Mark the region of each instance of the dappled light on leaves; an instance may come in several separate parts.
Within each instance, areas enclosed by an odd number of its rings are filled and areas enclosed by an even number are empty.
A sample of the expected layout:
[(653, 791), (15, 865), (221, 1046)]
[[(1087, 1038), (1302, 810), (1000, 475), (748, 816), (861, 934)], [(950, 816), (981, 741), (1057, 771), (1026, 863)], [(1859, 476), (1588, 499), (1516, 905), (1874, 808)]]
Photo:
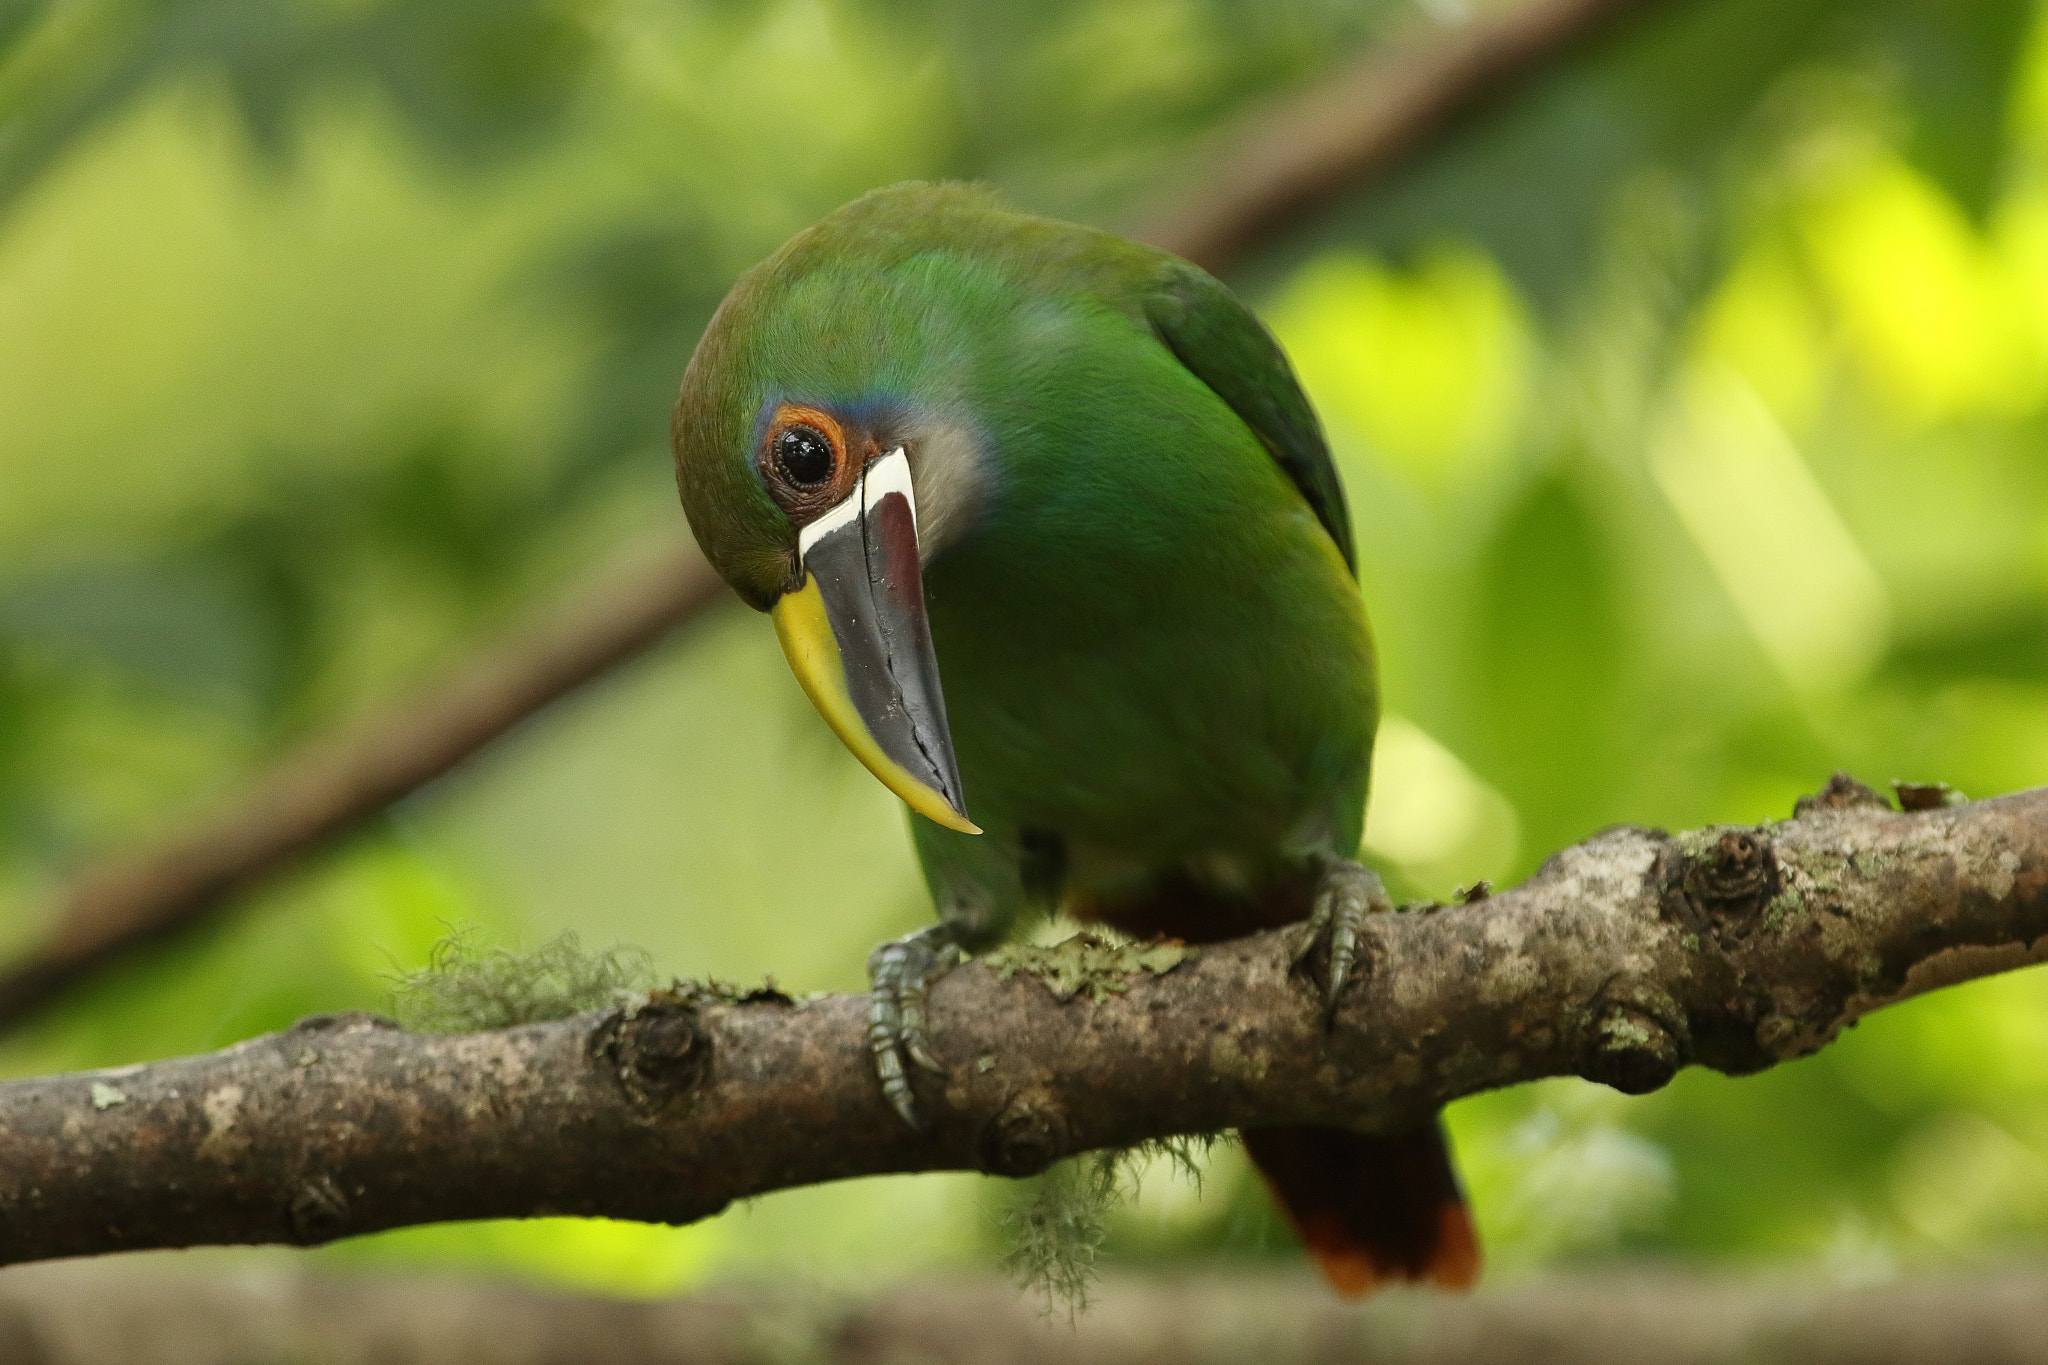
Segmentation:
[[(1916, 421), (1981, 412), (2016, 416), (2039, 404), (2048, 343), (2035, 297), (2023, 287), (2012, 249), (2000, 253), (1939, 189), (1895, 162), (1876, 160), (1816, 191), (1800, 222), (1806, 257), (1848, 333), (1854, 358), (1869, 368), (1872, 387), (1900, 416)], [(2014, 206), (2019, 219), (2005, 235), (2024, 247), (2029, 203)]]
[(658, 1299), (698, 1285), (716, 1262), (727, 1235), (724, 1225), (713, 1222), (681, 1227), (591, 1218), (538, 1218), (426, 1225), (373, 1235), (339, 1244), (322, 1255), (337, 1268), (352, 1269), (399, 1264), (505, 1276), (542, 1285), (581, 1288), (613, 1296)]
[(1433, 738), (1400, 716), (1383, 718), (1374, 749), (1374, 790), (1368, 810), (1364, 844), (1371, 854), (1392, 861), (1410, 881), (1427, 894), (1448, 897), (1454, 887), (1500, 876), (1513, 865), (1519, 848), (1514, 808)]
[(1827, 690), (1856, 682), (1881, 656), (1889, 641), (1891, 613), (1884, 586), (1797, 450), (1751, 390), (1732, 373), (1707, 371), (1691, 379), (1676, 398), (1666, 426), (1652, 437), (1650, 471), (1762, 647), (1796, 687)]
[(1367, 450), (1428, 490), (1462, 491), (1498, 471), (1509, 452), (1528, 381), (1525, 324), (1515, 295), (1490, 260), (1468, 250), (1433, 254), (1411, 272), (1393, 272), (1376, 262), (1347, 255), (1324, 256), (1297, 272), (1266, 310), (1266, 319), (1287, 349), (1302, 381), (1321, 402), (1321, 414), (1334, 442)]

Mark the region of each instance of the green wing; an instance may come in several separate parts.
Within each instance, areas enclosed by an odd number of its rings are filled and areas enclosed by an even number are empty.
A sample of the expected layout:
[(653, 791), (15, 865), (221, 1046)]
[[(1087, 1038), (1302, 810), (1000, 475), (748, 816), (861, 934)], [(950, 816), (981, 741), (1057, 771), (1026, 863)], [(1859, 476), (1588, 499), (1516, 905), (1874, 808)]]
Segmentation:
[(1260, 321), (1216, 279), (1185, 261), (1172, 258), (1163, 278), (1145, 299), (1145, 313), (1155, 332), (1181, 362), (1215, 392), (1248, 425), (1305, 498), (1356, 577), (1355, 547), (1343, 489), (1316, 417), (1279, 346)]

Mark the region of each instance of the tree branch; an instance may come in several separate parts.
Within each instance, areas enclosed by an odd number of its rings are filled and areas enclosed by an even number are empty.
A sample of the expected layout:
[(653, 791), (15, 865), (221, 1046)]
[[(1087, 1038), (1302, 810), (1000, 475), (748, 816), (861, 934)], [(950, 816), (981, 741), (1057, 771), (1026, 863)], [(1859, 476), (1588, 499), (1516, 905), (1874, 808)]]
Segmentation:
[[(49, 940), (0, 970), (0, 1028), (19, 1022), (94, 969), (136, 945), (191, 925), (306, 851), (338, 838), (390, 803), (422, 787), (560, 697), (643, 651), (719, 599), (715, 580), (695, 551), (663, 537), (600, 573), (593, 584), (427, 689), (288, 754), (208, 817), (172, 831), (139, 852), (120, 852), (85, 872), (59, 897)], [(1273, 113), (1256, 117), (1214, 179), (1188, 195), (1185, 209), (1154, 224), (1150, 238), (1219, 272), (1286, 226), (1289, 217), (1334, 188), (1385, 172), (1458, 113), (1494, 97), (1503, 81), (1544, 62), (1598, 24), (1644, 0), (1535, 0), (1390, 57), (1378, 51)]]
[(1211, 947), (1166, 970), (1095, 978), (1103, 997), (1060, 999), (1040, 980), (971, 963), (936, 984), (930, 1001), (943, 1077), (916, 1077), (930, 1132), (913, 1133), (891, 1114), (870, 1069), (866, 997), (716, 999), (679, 989), (632, 1007), (480, 1035), (417, 1036), (365, 1015), (319, 1017), (213, 1055), (0, 1085), (0, 1263), (136, 1248), (248, 1242), (305, 1242), (425, 1221), (567, 1213), (687, 1223), (764, 1191), (859, 1175), (952, 1169), (1026, 1175), (1069, 1153), (1180, 1132), (1303, 1122), (1397, 1129), (1466, 1094), (1547, 1076), (1581, 1075), (1635, 1094), (1660, 1087), (1689, 1062), (1741, 1074), (1814, 1051), (1865, 1012), (1935, 987), (2048, 959), (2048, 790), (1906, 815), (1840, 776), (1784, 823), (1677, 833), (1619, 827), (1557, 854), (1523, 887), (1470, 905), (1370, 918), (1361, 936), (1363, 973), (1326, 1032), (1313, 988), (1291, 969), (1297, 926)]

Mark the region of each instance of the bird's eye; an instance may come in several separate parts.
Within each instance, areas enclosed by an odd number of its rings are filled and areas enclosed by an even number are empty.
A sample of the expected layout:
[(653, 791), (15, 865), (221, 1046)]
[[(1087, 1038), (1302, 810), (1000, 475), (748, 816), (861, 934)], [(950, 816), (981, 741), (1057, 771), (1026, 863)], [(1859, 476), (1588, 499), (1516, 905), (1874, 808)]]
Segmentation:
[(792, 485), (803, 488), (814, 487), (830, 480), (835, 472), (836, 462), (833, 444), (823, 433), (808, 425), (796, 424), (786, 429), (774, 441), (774, 458), (780, 471)]

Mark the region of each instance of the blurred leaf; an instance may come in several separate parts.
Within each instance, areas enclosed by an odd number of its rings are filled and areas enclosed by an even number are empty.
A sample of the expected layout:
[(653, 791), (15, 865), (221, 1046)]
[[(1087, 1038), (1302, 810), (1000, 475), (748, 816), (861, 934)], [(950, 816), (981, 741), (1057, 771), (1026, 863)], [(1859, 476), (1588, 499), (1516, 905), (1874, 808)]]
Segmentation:
[(1942, 185), (1978, 221), (1988, 215), (2004, 162), (2011, 103), (2023, 67), (2021, 60), (2035, 24), (2038, 7), (2029, 0), (1892, 0), (1878, 7), (1876, 26), (1880, 41), (1901, 70), (1913, 127), (1907, 150), (1915, 164)]
[(0, 0), (0, 63), (4, 63), (8, 55), (7, 51), (53, 4), (55, 0)]
[(689, 1289), (703, 1278), (730, 1235), (728, 1224), (710, 1219), (681, 1227), (594, 1218), (498, 1219), (417, 1226), (341, 1241), (318, 1253), (323, 1261), (339, 1267), (417, 1265), (576, 1287), (616, 1297), (667, 1298)]
[(365, 84), (382, 92), (428, 146), (458, 159), (485, 159), (528, 144), (564, 112), (594, 54), (595, 0), (371, 0), (350, 4), (295, 0), (79, 0), (29, 13), (8, 10), (0, 28), (20, 35), (0, 66), (0, 189), (3, 207), (89, 133), (116, 120), (166, 86), (206, 77), (223, 79), (255, 144), (278, 158), (289, 154), (294, 116), (308, 98), (338, 84)]
[(521, 468), (502, 448), (457, 416), (428, 412), (388, 427), (386, 436), (351, 458), (309, 458), (297, 452), (280, 453), (271, 463), (266, 494), (230, 515), (217, 517), (168, 554), (171, 583), (196, 568), (235, 599), (245, 634), (238, 644), (252, 656), (245, 675), (255, 714), (288, 730), (311, 719), (303, 711), (318, 684), (335, 668), (346, 668), (355, 574), (366, 562), (388, 561), (400, 567), (422, 599), (439, 589), (470, 617), (501, 601), (549, 520), (572, 511), (559, 491)]
[(1628, 663), (1613, 551), (1583, 497), (1566, 476), (1550, 471), (1531, 482), (1502, 520), (1481, 556), (1473, 659), (1482, 679), (1484, 747), (1470, 759), (1513, 803), (1523, 822), (1525, 850), (1539, 858), (1618, 816), (1602, 809), (1604, 794), (1591, 775), (1606, 772), (1617, 737), (1612, 708)]
[(1894, 679), (1931, 687), (1972, 677), (2038, 683), (2048, 678), (2048, 599), (2014, 604), (2004, 611), (1949, 620), (1897, 642), (1882, 665), (1885, 674)]
[(78, 659), (109, 667), (151, 686), (189, 693), (215, 705), (236, 706), (252, 692), (256, 648), (230, 583), (193, 565), (95, 563), (70, 566), (21, 581), (0, 594), (0, 631), (63, 650)]
[(0, 635), (0, 866), (5, 866), (24, 832), (18, 827), (32, 799), (30, 754), (40, 700), (15, 643)]
[(702, 329), (730, 284), (712, 234), (694, 207), (677, 204), (659, 221), (612, 221), (536, 271), (535, 290), (544, 298), (587, 318), (605, 344), (586, 372), (571, 446), (560, 467), (557, 498), (573, 498), (588, 480), (615, 466), (626, 453), (666, 447), (669, 414), (677, 384)]

